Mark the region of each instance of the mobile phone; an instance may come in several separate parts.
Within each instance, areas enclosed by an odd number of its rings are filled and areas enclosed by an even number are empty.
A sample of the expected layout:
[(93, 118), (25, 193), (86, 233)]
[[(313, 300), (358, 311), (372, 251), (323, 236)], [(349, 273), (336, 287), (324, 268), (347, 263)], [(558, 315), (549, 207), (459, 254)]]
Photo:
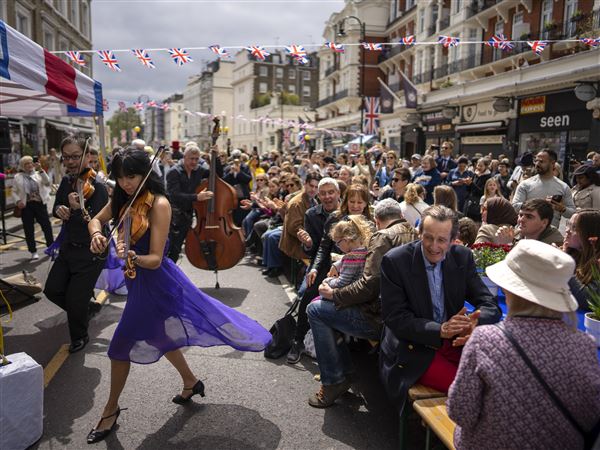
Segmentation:
[(37, 156), (33, 156), (32, 159), (33, 163), (38, 163), (39, 161), (39, 157)]
[(563, 195), (560, 195), (556, 194), (558, 195), (554, 195), (550, 198), (555, 202), (560, 203), (562, 201), (563, 197)]

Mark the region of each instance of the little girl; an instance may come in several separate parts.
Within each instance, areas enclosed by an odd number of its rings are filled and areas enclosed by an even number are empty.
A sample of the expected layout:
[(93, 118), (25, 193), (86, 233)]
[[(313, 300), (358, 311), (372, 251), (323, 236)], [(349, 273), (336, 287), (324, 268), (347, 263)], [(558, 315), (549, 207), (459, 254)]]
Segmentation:
[(495, 197), (501, 197), (499, 184), (495, 178), (491, 178), (486, 181), (484, 189), (484, 193), (480, 199), (480, 206), (484, 204), (486, 200)]
[(347, 220), (343, 220), (334, 225), (330, 233), (332, 239), (344, 255), (340, 260), (334, 263), (329, 275), (338, 274), (336, 275), (327, 277), (323, 282), (327, 284), (332, 288), (340, 288), (348, 285), (360, 278), (364, 269), (367, 253), (367, 245), (372, 233), (371, 224), (361, 215), (350, 215)]

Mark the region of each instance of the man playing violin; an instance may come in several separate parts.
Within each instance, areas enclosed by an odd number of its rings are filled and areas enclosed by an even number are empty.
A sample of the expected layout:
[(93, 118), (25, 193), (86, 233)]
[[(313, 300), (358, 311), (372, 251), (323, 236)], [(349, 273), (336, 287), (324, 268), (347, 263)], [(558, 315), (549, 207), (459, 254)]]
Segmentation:
[(87, 331), (88, 325), (88, 305), (94, 293), (94, 286), (104, 266), (104, 261), (90, 252), (90, 238), (87, 227), (89, 217), (93, 217), (108, 203), (108, 196), (105, 186), (95, 181), (95, 173), (89, 169), (90, 162), (85, 140), (76, 136), (67, 136), (60, 145), (63, 163), (67, 173), (60, 183), (53, 208), (53, 216), (63, 220), (65, 231), (65, 237), (61, 244), (58, 258), (54, 262), (47, 279), (44, 291), (47, 298), (67, 313), (71, 344), (68, 351), (73, 353), (83, 349), (89, 340)]
[[(193, 202), (210, 200), (214, 194), (206, 189), (196, 194), (197, 188), (205, 178), (209, 178), (209, 171), (199, 165), (200, 151), (196, 145), (187, 145), (184, 152), (183, 163), (172, 166), (167, 175), (167, 191), (172, 208), (172, 219), (169, 232), (169, 243), (168, 256), (172, 261), (177, 262), (186, 236), (193, 223)], [(223, 166), (218, 158), (216, 162), (217, 173), (218, 177), (223, 177)]]

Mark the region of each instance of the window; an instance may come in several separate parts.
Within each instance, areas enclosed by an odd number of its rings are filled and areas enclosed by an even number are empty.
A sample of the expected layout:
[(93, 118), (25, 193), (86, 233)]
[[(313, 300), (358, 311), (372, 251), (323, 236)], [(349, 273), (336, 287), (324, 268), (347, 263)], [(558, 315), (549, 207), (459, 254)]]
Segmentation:
[(461, 2), (457, 1), (456, 1), (452, 3), (452, 5), (453, 13), (456, 14), (460, 11)]
[(307, 81), (311, 80), (311, 73), (308, 71), (304, 71), (303, 74), (303, 80)]
[(259, 85), (259, 93), (266, 93), (268, 89), (268, 86), (266, 82), (260, 82)]
[(283, 85), (281, 83), (277, 83), (275, 87), (275, 91), (280, 92), (284, 91), (283, 90)]
[(15, 4), (16, 14), (16, 29), (21, 33), (31, 38), (32, 36), (32, 32), (31, 28), (32, 22), (31, 12), (19, 4)]
[(51, 51), (55, 50), (55, 35), (53, 29), (51, 25), (44, 22), (42, 26), (43, 32), (43, 41), (42, 43), (43, 47)]
[(294, 94), (296, 93), (296, 86), (294, 85), (289, 85), (288, 88), (288, 92)]
[(281, 58), (279, 54), (273, 54), (272, 57), (272, 62), (275, 64), (280, 64), (281, 62)]
[(288, 74), (288, 78), (291, 79), (295, 79), (296, 77), (296, 70), (294, 69), (289, 69)]
[(58, 11), (59, 13), (65, 17), (67, 17), (67, 0), (55, 0), (55, 7)]
[(259, 69), (259, 76), (267, 77), (268, 75), (268, 67), (264, 66), (260, 66)]
[(576, 22), (571, 20), (574, 15), (575, 11), (577, 11), (577, 0), (566, 0), (564, 10), (564, 19), (563, 21), (565, 25), (563, 30), (564, 34), (568, 37), (572, 37), (576, 35), (577, 31)]
[[(495, 35), (499, 35), (503, 33), (504, 33), (504, 22), (500, 19), (495, 25)], [(498, 48), (494, 48), (493, 51), (493, 60), (495, 61), (503, 58), (502, 51), (502, 49)]]
[(309, 86), (303, 86), (303, 96), (306, 97), (310, 97), (311, 95), (311, 87)]
[(417, 0), (406, 0), (406, 5), (405, 9), (406, 11), (410, 9), (414, 6), (415, 6), (415, 1)]
[(75, 1), (71, 1), (70, 3), (69, 1), (70, 11), (70, 20), (72, 24), (75, 28), (79, 30), (80, 25), (79, 6), (79, 2)]
[(545, 39), (549, 37), (549, 28), (554, 24), (552, 19), (553, 5), (553, 0), (544, 0), (542, 5), (541, 14), (541, 20), (540, 20), (542, 32), (541, 35), (542, 39)]
[(284, 74), (284, 73), (282, 68), (276, 68), (276, 78), (280, 79), (283, 78)]
[(424, 10), (420, 10), (418, 13), (419, 20), (418, 27), (418, 33), (422, 33), (424, 31), (425, 19), (425, 12)]
[(89, 5), (86, 0), (81, 3), (82, 8), (81, 15), (81, 30), (85, 37), (91, 37), (90, 34), (90, 30), (89, 26), (90, 20), (90, 12)]

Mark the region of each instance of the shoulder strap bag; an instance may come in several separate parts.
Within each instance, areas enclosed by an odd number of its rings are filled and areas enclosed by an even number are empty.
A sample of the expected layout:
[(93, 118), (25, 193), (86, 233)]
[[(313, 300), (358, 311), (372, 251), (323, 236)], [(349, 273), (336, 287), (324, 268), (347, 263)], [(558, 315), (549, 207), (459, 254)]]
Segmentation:
[(277, 359), (287, 354), (291, 347), (294, 339), (297, 324), (294, 316), (301, 300), (298, 296), (296, 299), (282, 318), (278, 319), (269, 330), (272, 335), (272, 340), (264, 351), (265, 358), (272, 359)]
[(600, 432), (600, 421), (589, 431), (585, 431), (574, 418), (555, 393), (546, 382), (538, 370), (534, 365), (518, 342), (516, 340), (511, 332), (507, 330), (503, 323), (498, 323), (494, 325), (500, 329), (513, 346), (517, 352), (529, 368), (536, 379), (552, 400), (555, 406), (560, 410), (563, 415), (584, 439), (584, 449), (595, 449), (595, 443)]

